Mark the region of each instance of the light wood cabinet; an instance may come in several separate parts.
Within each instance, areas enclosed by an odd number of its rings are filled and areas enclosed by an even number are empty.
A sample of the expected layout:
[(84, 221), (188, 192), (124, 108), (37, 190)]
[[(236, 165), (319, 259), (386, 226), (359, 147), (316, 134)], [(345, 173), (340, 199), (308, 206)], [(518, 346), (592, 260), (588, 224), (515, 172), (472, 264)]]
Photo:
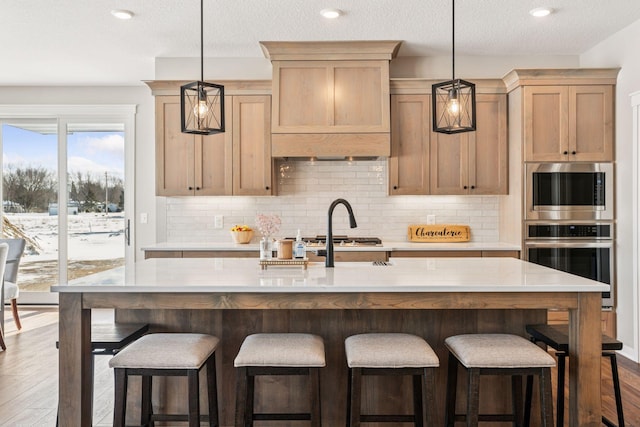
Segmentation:
[(614, 129), (613, 85), (575, 85), (567, 86), (557, 85), (555, 86), (525, 86), (523, 102), (525, 161), (613, 161)]
[[(232, 155), (232, 141), (230, 132), (213, 135), (204, 136), (182, 133), (180, 122), (180, 96), (156, 96), (156, 192), (157, 196), (227, 195), (232, 193), (231, 159)], [(225, 100), (225, 108), (229, 112), (230, 100), (228, 96)]]
[(272, 157), (387, 157), (390, 153), (390, 96), (389, 63), (397, 54), (401, 41), (310, 41), (300, 42), (264, 41), (260, 42), (264, 55), (272, 61), (272, 95), (273, 99), (272, 122)]
[(273, 161), (271, 157), (271, 96), (233, 96), (233, 121), (232, 125), (233, 145), (233, 195), (269, 195), (274, 194), (272, 179)]
[[(336, 251), (334, 254), (334, 262), (370, 262), (383, 261), (385, 262), (389, 260), (389, 252), (385, 251)], [(307, 258), (312, 262), (325, 262), (325, 257), (317, 255), (312, 251), (307, 250)]]
[(270, 96), (225, 96), (225, 109), (227, 125), (226, 133), (204, 136), (182, 133), (180, 127), (180, 96), (156, 96), (156, 195), (161, 196), (192, 196), (237, 195), (273, 195), (272, 172), (270, 118)]
[(427, 258), (438, 257), (503, 257), (520, 258), (520, 251), (490, 250), (417, 250), (399, 250), (397, 251), (392, 251), (388, 254), (392, 257)]
[(479, 94), (476, 99), (477, 131), (454, 134), (431, 133), (430, 150), (430, 194), (462, 194), (487, 195), (508, 194), (508, 158), (506, 96), (499, 94)]
[(390, 138), (389, 61), (314, 61), (273, 61), (273, 107), (272, 114), (273, 150), (273, 157), (356, 156), (389, 156)]
[(273, 90), (274, 96), (273, 133), (318, 133), (385, 132), (389, 132), (389, 61), (273, 61)]
[(391, 118), (392, 122), (391, 137), (391, 156), (388, 160), (389, 176), (389, 195), (422, 195), (429, 194), (429, 147), (431, 124), (431, 97), (427, 95), (391, 95)]

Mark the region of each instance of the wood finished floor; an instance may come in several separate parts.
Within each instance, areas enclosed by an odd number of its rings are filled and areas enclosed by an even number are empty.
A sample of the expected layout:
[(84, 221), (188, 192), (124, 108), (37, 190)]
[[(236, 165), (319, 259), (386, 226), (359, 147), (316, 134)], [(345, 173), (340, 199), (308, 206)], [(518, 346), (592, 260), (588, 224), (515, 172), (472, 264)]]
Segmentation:
[[(55, 345), (58, 334), (58, 315), (57, 308), (38, 308), (21, 307), (20, 312), (23, 325), (23, 329), (18, 333), (9, 312), (5, 320), (7, 351), (0, 351), (0, 427), (35, 426), (55, 426), (57, 403), (57, 377), (58, 355)], [(640, 365), (618, 355), (618, 361), (626, 425), (633, 427), (640, 427)], [(94, 409), (94, 426), (112, 426), (113, 391), (112, 371), (108, 367), (108, 356), (100, 356), (96, 358)], [(616, 420), (615, 410), (608, 359), (603, 359), (603, 413), (612, 420)], [(93, 317), (95, 322), (110, 321), (111, 317), (109, 311)]]

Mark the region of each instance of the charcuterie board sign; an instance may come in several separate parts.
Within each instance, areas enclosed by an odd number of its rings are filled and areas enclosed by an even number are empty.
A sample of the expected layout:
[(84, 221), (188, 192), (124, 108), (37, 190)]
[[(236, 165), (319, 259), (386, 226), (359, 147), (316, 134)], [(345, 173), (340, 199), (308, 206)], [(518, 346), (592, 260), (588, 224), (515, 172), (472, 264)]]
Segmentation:
[(408, 240), (412, 242), (468, 242), (470, 239), (470, 228), (466, 225), (456, 225), (439, 224), (435, 225), (410, 225), (408, 228)]

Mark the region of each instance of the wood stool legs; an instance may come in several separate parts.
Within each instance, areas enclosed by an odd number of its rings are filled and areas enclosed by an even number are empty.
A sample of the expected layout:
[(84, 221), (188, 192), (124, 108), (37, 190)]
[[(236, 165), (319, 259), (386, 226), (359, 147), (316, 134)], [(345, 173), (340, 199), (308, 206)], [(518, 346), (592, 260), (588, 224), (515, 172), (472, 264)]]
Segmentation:
[[(557, 374), (556, 407), (556, 426), (560, 427), (564, 426), (564, 407), (566, 362), (567, 354), (562, 351), (556, 352), (558, 369)], [(618, 424), (617, 426), (603, 415), (602, 417), (602, 423), (609, 427), (625, 427), (617, 364), (616, 356), (615, 352), (603, 352), (601, 356), (610, 358), (612, 376), (616, 405)], [(532, 376), (527, 377), (525, 402), (526, 400), (524, 419), (524, 426), (529, 427), (530, 421), (530, 405), (532, 393)], [(549, 379), (545, 382), (551, 387), (551, 380)]]
[(151, 419), (152, 413), (152, 377), (147, 375), (142, 376), (141, 387), (141, 425), (152, 427), (154, 427), (154, 423)]
[[(617, 365), (617, 360), (615, 352), (607, 352), (602, 355), (610, 358), (611, 370), (615, 396), (617, 416), (618, 422), (618, 427), (624, 427), (625, 425), (622, 402), (619, 377)], [(617, 427), (610, 420), (603, 416), (602, 420), (604, 424), (610, 427)]]
[[(254, 420), (309, 420), (312, 427), (321, 427), (321, 419), (320, 389), (319, 372), (319, 368), (305, 367), (301, 368), (289, 367), (251, 367), (243, 366), (237, 368), (236, 400), (235, 419), (235, 427), (252, 427)], [(309, 399), (310, 409), (308, 413), (254, 413), (255, 377), (260, 375), (306, 375), (309, 379)]]
[[(534, 374), (539, 377), (540, 406), (540, 413), (542, 425), (548, 427), (553, 426), (553, 413), (550, 368), (521, 368), (515, 369), (493, 368), (467, 368), (468, 378), (467, 384), (468, 390), (466, 415), (456, 415), (455, 410), (458, 363), (458, 359), (450, 353), (449, 360), (447, 382), (445, 418), (445, 427), (454, 427), (456, 419), (460, 420), (464, 419), (467, 426), (477, 426), (480, 421), (512, 421), (515, 426), (523, 426), (528, 427), (530, 411), (532, 384), (531, 380)], [(479, 392), (480, 378), (481, 374), (500, 375), (511, 375), (512, 399), (512, 414), (497, 415), (479, 415)], [(527, 375), (526, 394), (523, 403), (522, 388), (522, 375)]]
[(200, 423), (200, 416), (199, 393), (199, 376), (197, 371), (192, 370), (188, 372), (188, 398), (189, 406), (188, 410), (189, 412), (188, 417), (189, 423), (189, 427), (199, 427)]
[(114, 393), (115, 397), (114, 406), (114, 427), (125, 427), (126, 402), (127, 400), (127, 388), (128, 378), (125, 369), (114, 369), (115, 380)]
[[(347, 423), (347, 427), (359, 427), (362, 422), (413, 422), (416, 427), (421, 427), (434, 425), (435, 399), (435, 374), (433, 368), (349, 368), (348, 381)], [(413, 394), (413, 415), (373, 415), (361, 414), (362, 384), (362, 378), (366, 375), (392, 375), (399, 376), (408, 375), (412, 376)]]
[(208, 391), (209, 423), (210, 427), (217, 427), (219, 418), (218, 398), (217, 391), (217, 379), (216, 368), (215, 353), (206, 363)]
[[(219, 427), (218, 415), (217, 392), (215, 362), (215, 352), (204, 362), (207, 369), (207, 379), (209, 415), (201, 416), (199, 398), (199, 369), (174, 370), (152, 369), (138, 369), (114, 368), (115, 380), (114, 427), (125, 427), (128, 380), (129, 375), (141, 375), (141, 405), (140, 424), (146, 426), (153, 427), (156, 421), (168, 420), (179, 421), (188, 421), (190, 427), (199, 427), (201, 419), (207, 419), (210, 427)], [(153, 376), (186, 376), (188, 383), (188, 415), (180, 415), (154, 414), (152, 404), (152, 390)]]
[(448, 369), (446, 391), (445, 427), (454, 427), (455, 421), (455, 410), (457, 394), (457, 383), (458, 361), (450, 352), (448, 360)]

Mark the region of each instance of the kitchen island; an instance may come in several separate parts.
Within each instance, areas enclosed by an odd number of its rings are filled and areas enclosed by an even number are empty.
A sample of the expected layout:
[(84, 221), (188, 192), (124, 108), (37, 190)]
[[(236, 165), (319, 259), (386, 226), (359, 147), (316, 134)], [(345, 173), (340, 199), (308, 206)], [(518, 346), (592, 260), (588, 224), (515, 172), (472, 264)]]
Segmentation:
[[(253, 332), (306, 332), (320, 334), (325, 340), (327, 363), (321, 374), (323, 426), (344, 425), (346, 398), (346, 370), (343, 342), (347, 335), (366, 332), (406, 332), (421, 335), (433, 346), (441, 361), (437, 376), (437, 420), (443, 420), (446, 352), (442, 342), (447, 336), (462, 333), (487, 332), (505, 332), (523, 335), (526, 323), (544, 323), (547, 309), (568, 309), (570, 313), (570, 425), (600, 426), (600, 292), (608, 290), (608, 285), (511, 258), (442, 258), (416, 259), (394, 258), (389, 265), (382, 266), (369, 263), (340, 263), (330, 270), (315, 262), (307, 269), (270, 267), (262, 272), (256, 259), (151, 259), (139, 262), (125, 274), (124, 280), (101, 273), (52, 289), (60, 293), (60, 425), (89, 426), (91, 421), (90, 325), (92, 308), (116, 308), (117, 321), (150, 322), (152, 331), (189, 331), (211, 333), (221, 338), (220, 355), (218, 359), (221, 425), (233, 425), (235, 375), (233, 359), (244, 337)], [(373, 378), (363, 400), (365, 408), (402, 410), (409, 400), (402, 383), (386, 383), (387, 379)], [(295, 410), (303, 409), (296, 393), (283, 386), (303, 387), (299, 379), (274, 379), (256, 401), (257, 410), (267, 403), (270, 409), (284, 401)], [(506, 383), (495, 380), (483, 393), (481, 409), (501, 411), (510, 408)], [(166, 409), (179, 410), (183, 393), (169, 393), (180, 384), (158, 382), (162, 389), (153, 399)]]

